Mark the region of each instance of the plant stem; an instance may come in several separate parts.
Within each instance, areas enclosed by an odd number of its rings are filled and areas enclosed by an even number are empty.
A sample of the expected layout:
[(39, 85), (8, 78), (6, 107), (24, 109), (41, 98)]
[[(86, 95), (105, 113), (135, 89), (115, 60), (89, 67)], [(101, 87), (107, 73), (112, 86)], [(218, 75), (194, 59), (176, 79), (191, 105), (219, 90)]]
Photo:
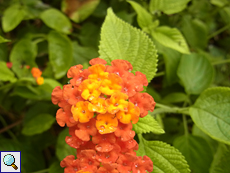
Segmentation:
[[(160, 110), (163, 114), (163, 112), (170, 113), (176, 113), (190, 115), (188, 111), (189, 107), (185, 107), (181, 108), (177, 107), (169, 107), (169, 106), (158, 103), (156, 103), (156, 107), (160, 107), (158, 108), (162, 110)], [(153, 113), (154, 115), (154, 112)]]
[(229, 24), (225, 26), (216, 31), (210, 35), (209, 34), (208, 39), (212, 39), (210, 38), (214, 37), (222, 32), (226, 30), (230, 27), (230, 24)]
[(8, 126), (6, 122), (2, 116), (0, 116), (0, 120), (3, 125), (7, 130), (6, 130), (13, 140), (14, 139), (16, 141), (18, 141), (15, 135), (7, 128)]
[(165, 75), (165, 72), (163, 70), (162, 72), (156, 73), (155, 77), (157, 77)]
[(226, 63), (230, 63), (230, 59), (226, 59), (218, 61), (212, 63), (212, 65), (217, 65)]

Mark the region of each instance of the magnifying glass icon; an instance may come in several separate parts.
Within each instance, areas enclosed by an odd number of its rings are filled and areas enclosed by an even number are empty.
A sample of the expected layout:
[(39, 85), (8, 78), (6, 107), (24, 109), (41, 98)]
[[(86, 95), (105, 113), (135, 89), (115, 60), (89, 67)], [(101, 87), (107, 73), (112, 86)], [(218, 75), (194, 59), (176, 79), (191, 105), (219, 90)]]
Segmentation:
[(15, 159), (13, 155), (9, 154), (8, 154), (4, 156), (3, 160), (4, 164), (8, 166), (12, 166), (16, 171), (18, 168), (15, 164)]

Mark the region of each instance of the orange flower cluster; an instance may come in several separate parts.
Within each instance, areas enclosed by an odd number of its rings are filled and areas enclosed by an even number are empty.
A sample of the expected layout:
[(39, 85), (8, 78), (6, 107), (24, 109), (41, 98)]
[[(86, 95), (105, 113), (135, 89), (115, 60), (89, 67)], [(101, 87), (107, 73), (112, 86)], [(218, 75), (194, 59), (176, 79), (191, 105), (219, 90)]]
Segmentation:
[(40, 69), (35, 67), (33, 67), (31, 71), (32, 75), (36, 80), (36, 82), (38, 85), (42, 85), (44, 83), (44, 79), (45, 78), (41, 77), (42, 73)]
[(138, 149), (138, 144), (134, 139), (135, 133), (132, 129), (132, 123), (137, 123), (140, 117), (146, 116), (149, 111), (154, 111), (155, 103), (152, 97), (146, 93), (138, 93), (143, 90), (143, 86), (147, 86), (148, 82), (145, 75), (140, 72), (132, 73), (132, 66), (128, 61), (122, 60), (113, 60), (110, 66), (106, 65), (106, 61), (99, 58), (95, 58), (90, 61), (91, 66), (87, 69), (82, 70), (83, 65), (77, 65), (70, 68), (66, 76), (71, 79), (70, 84), (64, 85), (62, 90), (58, 85), (52, 92), (52, 100), (53, 104), (58, 104), (60, 108), (56, 114), (56, 119), (59, 125), (63, 127), (66, 125), (69, 127), (69, 133), (71, 136), (66, 136), (66, 143), (72, 147), (77, 149), (77, 159), (72, 155), (66, 157), (61, 163), (61, 167), (65, 167), (65, 173), (108, 173), (125, 173), (129, 172), (136, 173), (141, 173), (152, 172), (153, 168), (153, 164), (150, 158), (146, 156), (142, 157), (138, 157), (134, 151)]

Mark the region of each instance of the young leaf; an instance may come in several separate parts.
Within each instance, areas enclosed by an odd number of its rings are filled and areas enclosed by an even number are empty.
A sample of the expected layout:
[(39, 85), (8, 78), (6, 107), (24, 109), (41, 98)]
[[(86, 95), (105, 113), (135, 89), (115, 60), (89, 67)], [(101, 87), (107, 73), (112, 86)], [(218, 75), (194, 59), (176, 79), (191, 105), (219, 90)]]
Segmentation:
[(148, 30), (150, 26), (153, 22), (152, 21), (152, 15), (145, 9), (140, 5), (137, 3), (133, 1), (128, 1), (128, 3), (130, 3), (136, 12), (137, 14), (137, 21), (139, 25), (143, 30), (150, 32), (151, 31), (148, 31)]
[(52, 115), (48, 114), (41, 114), (37, 116), (36, 116), (27, 123), (24, 126), (22, 132), (25, 135), (32, 135), (39, 134), (47, 130), (51, 127), (55, 120), (55, 119)]
[(211, 164), (213, 157), (212, 151), (207, 141), (201, 137), (189, 135), (185, 136), (186, 135), (178, 137), (174, 140), (173, 144), (185, 157), (185, 158), (189, 165), (192, 172), (200, 173), (209, 172), (209, 168)]
[(218, 147), (217, 151), (215, 155), (210, 169), (210, 173), (225, 173), (230, 172), (230, 147), (229, 145), (225, 145), (220, 143)]
[(53, 70), (55, 74), (55, 78), (58, 79), (64, 76), (71, 65), (72, 61), (72, 44), (69, 38), (65, 35), (55, 31), (51, 31), (48, 35), (49, 49), (49, 56), (50, 62), (53, 68)]
[(161, 126), (158, 123), (152, 116), (148, 114), (148, 115), (143, 118), (140, 118), (137, 124), (133, 124), (133, 128), (136, 133), (147, 133), (152, 132), (158, 134), (160, 134), (165, 133)]
[(177, 72), (177, 74), (185, 88), (185, 91), (189, 94), (199, 94), (204, 90), (209, 87), (213, 79), (214, 71), (213, 67), (209, 61), (209, 60), (204, 57), (201, 55), (194, 53), (193, 53), (189, 55), (183, 55), (181, 58), (179, 66)]
[(214, 87), (216, 88), (212, 88), (208, 89), (202, 93), (196, 101), (195, 103), (189, 110), (191, 116), (196, 125), (203, 131), (209, 135), (213, 138), (219, 141), (223, 142), (227, 144), (230, 144), (230, 111), (230, 88), (224, 87)]
[(69, 130), (70, 129), (66, 128), (59, 134), (56, 147), (56, 155), (59, 160), (62, 161), (66, 156), (71, 155), (76, 155), (76, 149), (70, 147), (65, 141), (66, 136), (70, 135), (69, 134)]
[(0, 37), (0, 43), (9, 42), (11, 41), (7, 39), (6, 39), (1, 36)]
[(152, 42), (145, 33), (133, 27), (116, 17), (112, 10), (113, 9), (108, 9), (108, 13), (102, 27), (101, 32), (101, 39), (99, 49), (100, 58), (105, 59), (109, 64), (112, 60), (119, 59), (123, 59), (129, 61), (133, 66), (133, 72), (140, 71), (145, 74), (149, 82), (153, 78), (156, 72), (157, 68), (157, 56), (155, 47)]
[(17, 27), (24, 18), (26, 13), (24, 8), (19, 4), (15, 3), (17, 4), (12, 5), (4, 11), (2, 19), (2, 27), (4, 32), (8, 32), (12, 30)]
[(153, 14), (156, 11), (162, 11), (167, 14), (169, 15), (172, 14), (177, 13), (185, 9), (187, 5), (187, 3), (191, 0), (151, 0), (150, 3), (150, 10)]
[(10, 61), (13, 64), (12, 69), (16, 74), (19, 77), (26, 77), (31, 76), (30, 70), (25, 67), (25, 65), (29, 65), (31, 67), (36, 67), (35, 59), (37, 54), (37, 45), (34, 43), (28, 38), (23, 38), (16, 43), (13, 48), (10, 55)]
[(9, 81), (14, 82), (18, 79), (16, 79), (14, 74), (7, 66), (5, 62), (1, 61), (0, 62), (0, 68), (1, 66), (0, 71), (0, 81)]
[(142, 156), (147, 155), (153, 161), (154, 167), (153, 172), (151, 173), (188, 173), (190, 172), (189, 167), (183, 155), (175, 148), (165, 143), (158, 141), (146, 141), (139, 133), (138, 137), (140, 142), (139, 144), (139, 148), (137, 152), (137, 155)]
[(91, 15), (97, 6), (99, 4), (100, 0), (93, 0), (75, 1), (69, 1), (63, 0), (62, 3), (62, 11), (68, 15), (74, 22), (79, 23), (81, 22)]
[(158, 27), (154, 30), (153, 30), (151, 34), (154, 39), (166, 47), (168, 47), (176, 50), (180, 52), (185, 54), (189, 54), (190, 52), (188, 48), (187, 44), (183, 36), (180, 31), (176, 28), (172, 28), (165, 26), (162, 26)]
[(72, 27), (71, 23), (67, 17), (62, 13), (58, 10), (54, 9), (49, 9), (45, 11), (40, 15), (40, 17), (45, 24), (51, 28), (56, 30), (57, 31), (61, 32), (65, 34), (70, 34), (72, 29)]

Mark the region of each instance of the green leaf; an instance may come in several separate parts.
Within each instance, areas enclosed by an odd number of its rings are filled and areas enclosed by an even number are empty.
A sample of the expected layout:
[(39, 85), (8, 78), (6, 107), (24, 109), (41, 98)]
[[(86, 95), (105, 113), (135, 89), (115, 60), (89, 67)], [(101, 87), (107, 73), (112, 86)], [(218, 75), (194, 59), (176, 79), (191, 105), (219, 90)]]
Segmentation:
[(66, 13), (74, 22), (79, 23), (81, 22), (91, 15), (96, 8), (100, 1), (101, 0), (85, 0), (84, 2), (78, 1), (80, 2), (69, 1), (63, 0), (62, 3), (62, 11)]
[(154, 13), (159, 10), (160, 11), (161, 11), (169, 15), (172, 14), (177, 13), (185, 9), (187, 5), (187, 3), (191, 0), (152, 0), (150, 1), (150, 5), (149, 7), (151, 12)]
[(55, 31), (51, 31), (48, 35), (49, 49), (49, 56), (50, 62), (53, 68), (53, 70), (55, 74), (55, 78), (58, 79), (64, 76), (69, 68), (70, 68), (72, 61), (72, 45), (70, 40), (67, 36), (62, 34)]
[(196, 125), (203, 131), (213, 138), (224, 143), (229, 144), (230, 144), (230, 118), (229, 120), (230, 114), (230, 88), (224, 87), (216, 87), (208, 89), (202, 93), (196, 101), (195, 103), (189, 110), (191, 116)]
[(16, 74), (19, 77), (25, 77), (32, 76), (30, 70), (25, 67), (25, 65), (29, 65), (31, 67), (36, 67), (35, 59), (37, 54), (37, 45), (34, 43), (28, 38), (24, 38), (20, 40), (14, 45), (14, 46), (10, 54), (10, 61), (13, 64), (12, 69)]
[(192, 172), (197, 173), (202, 173), (209, 172), (209, 168), (211, 164), (213, 157), (212, 151), (209, 145), (206, 140), (202, 138), (197, 136), (188, 135), (186, 136), (181, 136), (175, 139), (173, 144), (185, 157), (189, 165)]
[(211, 2), (210, 0), (211, 4), (215, 5), (219, 7), (222, 7), (228, 4), (228, 0), (211, 0)]
[(177, 51), (170, 48), (164, 47), (163, 46), (163, 51), (162, 53), (164, 58), (165, 64), (166, 75), (163, 77), (165, 77), (166, 85), (171, 85), (177, 82), (178, 80), (177, 71), (182, 54)]
[(0, 62), (0, 68), (1, 66), (0, 71), (0, 81), (9, 81), (14, 82), (18, 79), (16, 79), (14, 74), (7, 66), (5, 62), (1, 61)]
[(187, 44), (183, 36), (180, 31), (176, 28), (171, 28), (167, 26), (162, 26), (158, 27), (154, 30), (153, 30), (151, 34), (154, 39), (166, 47), (168, 47), (176, 50), (180, 52), (185, 54), (189, 54), (190, 52), (188, 48)]
[(0, 43), (9, 42), (11, 41), (7, 39), (6, 39), (1, 36), (0, 37)]
[(48, 173), (63, 173), (64, 171), (64, 169), (60, 166), (60, 162), (59, 161), (55, 161), (55, 162), (51, 164), (49, 168)]
[(61, 32), (65, 34), (70, 34), (72, 30), (72, 26), (71, 23), (67, 17), (62, 13), (58, 10), (54, 9), (47, 9), (49, 10), (45, 10), (40, 16), (40, 17), (45, 24), (51, 28), (56, 30), (57, 31)]
[(140, 142), (139, 144), (139, 148), (137, 152), (137, 155), (142, 156), (147, 155), (153, 161), (154, 167), (152, 173), (188, 173), (190, 172), (189, 167), (183, 155), (175, 148), (165, 143), (158, 141), (146, 141), (139, 133), (138, 137)]
[(189, 94), (199, 94), (204, 90), (209, 87), (213, 79), (214, 71), (213, 67), (209, 61), (204, 56), (194, 53), (193, 53), (189, 55), (182, 55), (180, 63), (177, 72), (177, 74), (185, 88), (185, 91)]
[(0, 61), (5, 61), (5, 63), (8, 59), (8, 55), (7, 44), (5, 43), (1, 43), (0, 46)]
[(226, 24), (230, 24), (229, 17), (230, 19), (230, 7), (228, 6), (225, 7), (220, 10), (220, 13), (221, 17)]
[(198, 48), (203, 49), (207, 47), (208, 37), (208, 33), (206, 25), (200, 20), (198, 19), (194, 19), (192, 20), (190, 16), (184, 16), (183, 19), (182, 27), (182, 31), (184, 35), (190, 46), (194, 48)]
[(165, 133), (161, 126), (158, 123), (152, 116), (148, 114), (148, 115), (143, 118), (139, 118), (139, 120), (137, 124), (133, 124), (133, 128), (136, 133), (147, 133), (152, 132), (156, 134), (161, 134)]
[(229, 145), (225, 145), (220, 143), (218, 147), (217, 151), (215, 155), (210, 169), (210, 173), (225, 173), (230, 172), (230, 147)]
[(2, 21), (2, 27), (4, 32), (8, 32), (12, 30), (17, 27), (24, 18), (25, 14), (25, 10), (24, 7), (19, 4), (15, 4), (13, 5), (12, 5), (5, 10), (3, 14)]
[(175, 93), (171, 93), (164, 97), (162, 101), (169, 103), (171, 103), (184, 102), (188, 100), (188, 96), (184, 93), (180, 92), (173, 92)]
[(108, 9), (108, 13), (102, 27), (101, 32), (101, 39), (99, 49), (100, 58), (105, 59), (109, 64), (112, 60), (119, 59), (123, 59), (129, 61), (133, 66), (133, 72), (140, 71), (145, 74), (149, 82), (153, 78), (156, 72), (157, 68), (157, 58), (156, 51), (155, 47), (152, 42), (145, 33), (133, 27), (116, 17), (112, 10), (113, 9)]
[(55, 120), (55, 119), (52, 115), (48, 114), (40, 114), (36, 116), (27, 123), (24, 126), (22, 132), (25, 135), (32, 135), (39, 134), (47, 130), (51, 127)]
[(137, 21), (139, 25), (144, 31), (148, 31), (148, 33), (150, 33), (149, 28), (152, 23), (153, 23), (152, 20), (152, 15), (145, 9), (140, 5), (137, 3), (133, 1), (128, 1), (128, 3), (130, 3), (136, 12), (137, 14)]
[(71, 155), (76, 155), (76, 149), (70, 147), (65, 141), (66, 136), (69, 136), (69, 130), (70, 129), (66, 128), (59, 134), (56, 147), (56, 155), (60, 161), (64, 159), (66, 156)]

